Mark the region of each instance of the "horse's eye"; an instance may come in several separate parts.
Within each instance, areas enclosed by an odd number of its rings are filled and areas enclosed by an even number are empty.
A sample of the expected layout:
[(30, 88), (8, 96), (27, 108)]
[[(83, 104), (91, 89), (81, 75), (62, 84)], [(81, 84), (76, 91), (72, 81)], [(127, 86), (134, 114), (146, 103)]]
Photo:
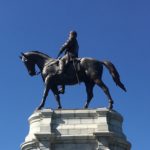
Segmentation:
[(26, 59), (23, 61), (27, 62), (29, 60)]
[(29, 61), (24, 57), (23, 56), (23, 61), (25, 62)]

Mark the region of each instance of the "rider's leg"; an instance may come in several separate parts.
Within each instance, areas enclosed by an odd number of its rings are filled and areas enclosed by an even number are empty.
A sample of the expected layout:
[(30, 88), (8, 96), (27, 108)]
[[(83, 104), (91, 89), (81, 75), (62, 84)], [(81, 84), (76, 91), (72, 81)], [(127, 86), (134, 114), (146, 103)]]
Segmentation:
[(64, 70), (64, 65), (65, 67), (66, 61), (68, 56), (66, 55), (62, 57), (59, 61), (59, 69), (58, 74), (62, 74)]
[(64, 61), (62, 60), (60, 60), (59, 65), (59, 69), (58, 73), (61, 74), (63, 73), (64, 67)]
[[(67, 54), (61, 58), (59, 64), (59, 69), (58, 74), (62, 75), (61, 74), (63, 73), (65, 64), (68, 62), (68, 55)], [(58, 90), (60, 94), (64, 94), (65, 92), (65, 85), (60, 85), (62, 86), (58, 88), (60, 89)], [(64, 76), (64, 75), (63, 74), (63, 76)]]

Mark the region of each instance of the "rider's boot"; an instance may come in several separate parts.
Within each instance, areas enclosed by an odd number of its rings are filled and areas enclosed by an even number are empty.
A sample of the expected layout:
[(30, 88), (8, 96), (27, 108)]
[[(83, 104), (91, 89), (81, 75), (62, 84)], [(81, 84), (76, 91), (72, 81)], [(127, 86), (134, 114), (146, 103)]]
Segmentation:
[[(61, 60), (60, 59), (59, 66), (58, 75), (61, 75), (63, 73), (64, 69), (64, 62)], [(62, 86), (58, 89), (59, 93), (60, 94), (64, 94), (65, 90), (65, 85), (60, 85)]]

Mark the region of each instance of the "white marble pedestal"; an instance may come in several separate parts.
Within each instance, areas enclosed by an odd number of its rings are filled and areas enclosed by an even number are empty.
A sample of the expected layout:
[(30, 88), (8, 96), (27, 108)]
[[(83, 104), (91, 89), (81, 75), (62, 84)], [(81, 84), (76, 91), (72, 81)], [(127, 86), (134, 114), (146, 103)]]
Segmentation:
[(105, 108), (98, 108), (100, 109), (74, 110), (57, 110), (45, 109), (35, 112), (30, 116), (29, 121), (30, 129), (25, 141), (21, 146), (21, 150), (130, 150), (130, 144), (127, 140), (122, 130), (122, 125), (123, 119), (121, 115), (115, 111), (110, 111)]

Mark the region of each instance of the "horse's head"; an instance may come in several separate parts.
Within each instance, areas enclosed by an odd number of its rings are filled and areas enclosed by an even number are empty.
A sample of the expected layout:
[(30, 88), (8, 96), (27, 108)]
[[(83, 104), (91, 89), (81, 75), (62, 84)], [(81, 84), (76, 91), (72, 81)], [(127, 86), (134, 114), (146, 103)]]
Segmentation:
[(33, 59), (27, 54), (25, 53), (21, 53), (21, 54), (20, 58), (25, 65), (28, 71), (29, 75), (33, 76), (36, 75), (35, 67), (35, 63)]

